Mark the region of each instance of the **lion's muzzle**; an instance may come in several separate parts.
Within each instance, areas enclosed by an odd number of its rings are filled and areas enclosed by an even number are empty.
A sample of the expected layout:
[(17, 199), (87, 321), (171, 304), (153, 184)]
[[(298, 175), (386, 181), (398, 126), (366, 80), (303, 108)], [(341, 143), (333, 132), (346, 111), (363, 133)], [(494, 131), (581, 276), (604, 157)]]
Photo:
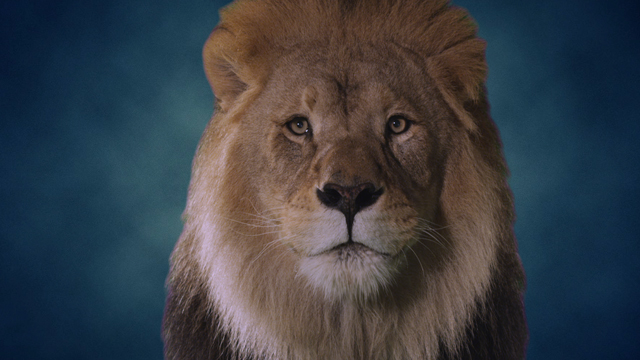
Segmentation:
[(366, 183), (353, 186), (343, 186), (332, 183), (324, 185), (323, 189), (317, 189), (317, 196), (321, 203), (327, 207), (336, 209), (342, 212), (346, 218), (349, 237), (351, 240), (351, 234), (354, 218), (357, 212), (369, 206), (373, 205), (384, 192), (383, 188), (376, 189), (372, 183)]

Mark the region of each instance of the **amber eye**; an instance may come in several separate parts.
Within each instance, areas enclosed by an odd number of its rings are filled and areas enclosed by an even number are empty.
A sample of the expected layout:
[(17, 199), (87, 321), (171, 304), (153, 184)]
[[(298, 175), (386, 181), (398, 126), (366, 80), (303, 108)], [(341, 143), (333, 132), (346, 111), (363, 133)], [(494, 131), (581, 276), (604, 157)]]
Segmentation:
[(393, 134), (400, 134), (405, 132), (409, 129), (410, 125), (410, 122), (401, 116), (397, 115), (390, 117), (388, 124), (389, 131)]
[(301, 117), (296, 117), (290, 121), (286, 123), (287, 128), (294, 134), (300, 136), (310, 133), (311, 129), (307, 118)]

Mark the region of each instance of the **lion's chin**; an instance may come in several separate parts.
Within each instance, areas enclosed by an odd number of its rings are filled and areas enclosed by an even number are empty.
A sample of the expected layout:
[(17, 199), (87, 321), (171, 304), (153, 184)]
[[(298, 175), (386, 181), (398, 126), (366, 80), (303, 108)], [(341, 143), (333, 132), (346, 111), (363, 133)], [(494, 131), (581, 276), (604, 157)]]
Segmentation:
[(345, 243), (318, 254), (303, 258), (300, 264), (300, 271), (315, 289), (322, 292), (328, 300), (344, 300), (365, 301), (376, 297), (382, 290), (390, 285), (393, 279), (398, 272), (399, 262), (395, 257), (378, 252), (366, 246), (356, 243)]

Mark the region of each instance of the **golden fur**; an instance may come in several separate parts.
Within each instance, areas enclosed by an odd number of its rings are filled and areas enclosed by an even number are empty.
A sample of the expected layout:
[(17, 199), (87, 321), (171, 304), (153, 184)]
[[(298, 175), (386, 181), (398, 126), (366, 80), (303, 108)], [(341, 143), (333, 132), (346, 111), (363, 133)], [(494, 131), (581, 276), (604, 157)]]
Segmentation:
[[(194, 162), (182, 235), (173, 254), (164, 330), (167, 359), (221, 358), (274, 359), (523, 359), (526, 329), (521, 298), (524, 278), (512, 230), (513, 208), (497, 131), (489, 116), (484, 84), (486, 73), (484, 42), (476, 37), (476, 27), (463, 9), (450, 7), (446, 1), (354, 0), (241, 0), (227, 7), (204, 49), (205, 70), (216, 97), (216, 111), (201, 140)], [(320, 195), (330, 184), (351, 190), (366, 185), (377, 191), (352, 217), (330, 206)], [(291, 119), (303, 119), (310, 125), (310, 132), (299, 136), (288, 127)], [(398, 135), (389, 131), (390, 120), (400, 117), (411, 125)]]

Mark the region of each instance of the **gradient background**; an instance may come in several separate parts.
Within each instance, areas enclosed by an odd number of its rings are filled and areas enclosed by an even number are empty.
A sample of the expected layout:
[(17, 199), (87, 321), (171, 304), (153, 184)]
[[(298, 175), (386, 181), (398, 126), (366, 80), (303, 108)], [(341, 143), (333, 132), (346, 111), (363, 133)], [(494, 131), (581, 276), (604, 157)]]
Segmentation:
[[(201, 67), (201, 46), (216, 23), (220, 1), (119, 0), (115, 1), (26, 1), (2, 1), (0, 8), (0, 353), (1, 359), (162, 359), (160, 331), (169, 254), (181, 230), (180, 215), (185, 202), (192, 155), (212, 109), (212, 96)], [(640, 359), (639, 248), (640, 118), (638, 108), (640, 93), (640, 7), (637, 1), (542, 0), (525, 2), (460, 0), (455, 3), (468, 8), (480, 25), (480, 35), (488, 41), (489, 91), (493, 116), (502, 133), (518, 215), (515, 228), (528, 278), (526, 301), (530, 331), (529, 359)]]

